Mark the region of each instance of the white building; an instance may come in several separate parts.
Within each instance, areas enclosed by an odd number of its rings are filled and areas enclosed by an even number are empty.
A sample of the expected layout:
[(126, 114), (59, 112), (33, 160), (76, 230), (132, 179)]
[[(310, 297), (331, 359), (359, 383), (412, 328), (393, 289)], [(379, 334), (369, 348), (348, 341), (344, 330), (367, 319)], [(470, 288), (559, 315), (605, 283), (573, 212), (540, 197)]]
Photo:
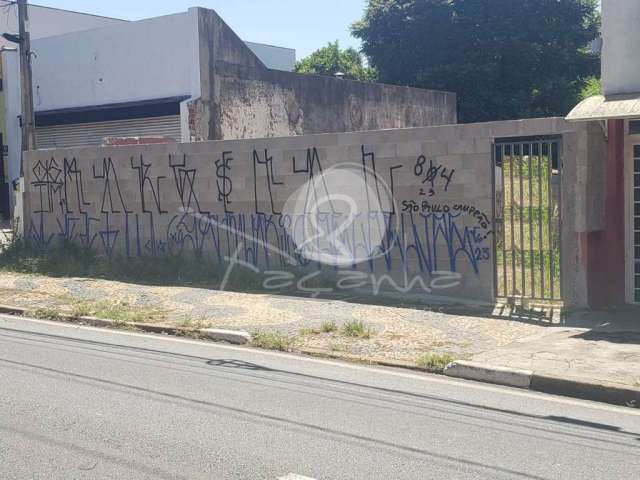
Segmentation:
[[(133, 136), (155, 136), (168, 137), (177, 141), (189, 141), (185, 102), (201, 97), (200, 46), (197, 10), (132, 22), (34, 6), (30, 6), (30, 30), (32, 34), (34, 102), (36, 118), (38, 148), (45, 148), (102, 144), (104, 137)], [(2, 54), (4, 129), (3, 139), (6, 145), (6, 165), (1, 183), (9, 186), (19, 178), (21, 150), (19, 60), (17, 52), (4, 50)], [(245, 42), (249, 48), (268, 69), (293, 71), (296, 59), (295, 49)], [(16, 7), (5, 12), (10, 33), (17, 31)], [(6, 192), (3, 211), (8, 212)]]
[[(37, 39), (68, 32), (73, 32), (126, 23), (122, 20), (34, 5), (28, 5), (30, 34), (33, 39)], [(6, 92), (0, 91), (0, 217), (6, 218), (10, 216), (9, 208), (11, 183), (16, 177), (14, 165), (16, 155), (19, 148), (12, 140), (20, 137), (20, 133), (11, 122), (6, 122), (9, 115), (20, 115), (14, 109), (9, 113), (7, 107), (11, 104), (6, 97)], [(2, 33), (18, 33), (18, 23), (17, 4), (4, 4), (0, 9), (0, 26)], [(0, 50), (8, 48), (12, 49), (16, 46), (0, 36)], [(3, 88), (7, 82), (4, 74), (4, 70), (0, 70), (0, 77)], [(3, 56), (12, 54), (3, 51)], [(21, 100), (17, 96), (18, 106)], [(13, 162), (7, 160), (10, 155)]]
[[(87, 30), (101, 27), (126, 23), (124, 20), (88, 14), (29, 4), (28, 9), (30, 35), (32, 39), (37, 39), (71, 32)], [(18, 19), (17, 6), (14, 2), (0, 7), (0, 24), (3, 32), (18, 33)], [(0, 47), (16, 47), (0, 36)]]

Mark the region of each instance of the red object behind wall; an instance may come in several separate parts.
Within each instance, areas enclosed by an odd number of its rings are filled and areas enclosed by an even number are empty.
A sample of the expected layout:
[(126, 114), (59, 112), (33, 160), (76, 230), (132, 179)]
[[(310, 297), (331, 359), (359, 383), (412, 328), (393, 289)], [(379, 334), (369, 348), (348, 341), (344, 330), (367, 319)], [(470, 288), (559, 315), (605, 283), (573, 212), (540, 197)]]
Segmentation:
[(103, 139), (102, 146), (122, 146), (141, 145), (164, 144), (176, 143), (176, 141), (172, 139), (164, 137), (107, 137)]
[(605, 186), (605, 230), (588, 234), (585, 247), (587, 248), (588, 268), (588, 292), (590, 306), (596, 308), (626, 304), (625, 287), (625, 194), (626, 187), (624, 175), (625, 157), (625, 120), (608, 120), (608, 143)]

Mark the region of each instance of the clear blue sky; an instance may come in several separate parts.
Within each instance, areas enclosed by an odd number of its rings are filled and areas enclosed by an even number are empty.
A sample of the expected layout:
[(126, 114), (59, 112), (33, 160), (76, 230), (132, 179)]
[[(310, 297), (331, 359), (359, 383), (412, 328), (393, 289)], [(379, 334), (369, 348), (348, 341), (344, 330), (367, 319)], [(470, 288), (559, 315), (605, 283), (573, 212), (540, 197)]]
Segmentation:
[(297, 50), (298, 58), (302, 58), (328, 42), (338, 39), (343, 47), (350, 46), (359, 47), (359, 42), (349, 34), (349, 24), (361, 18), (367, 0), (90, 0), (35, 0), (29, 3), (132, 20), (186, 11), (189, 7), (198, 6), (215, 9), (223, 18), (244, 40), (291, 47)]

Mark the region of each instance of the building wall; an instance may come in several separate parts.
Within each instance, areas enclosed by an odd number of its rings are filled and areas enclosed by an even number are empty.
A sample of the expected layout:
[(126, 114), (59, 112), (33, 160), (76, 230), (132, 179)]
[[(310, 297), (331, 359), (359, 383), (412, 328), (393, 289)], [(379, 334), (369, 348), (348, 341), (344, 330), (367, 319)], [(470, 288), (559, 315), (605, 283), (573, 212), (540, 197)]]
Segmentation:
[[(264, 139), (147, 146), (74, 149), (29, 152), (25, 172), (25, 234), (28, 241), (46, 249), (66, 239), (93, 248), (102, 254), (131, 256), (202, 255), (225, 268), (232, 257), (266, 281), (271, 277), (264, 270), (293, 272), (297, 283), (306, 274), (322, 275), (329, 287), (339, 290), (357, 283), (359, 291), (374, 293), (378, 289), (405, 294), (491, 301), (494, 295), (492, 145), (494, 138), (555, 134), (563, 135), (562, 214), (563, 285), (569, 305), (587, 304), (587, 261), (579, 240), (584, 232), (601, 229), (601, 215), (586, 208), (598, 209), (600, 188), (588, 166), (590, 134), (601, 140), (601, 133), (587, 125), (570, 125), (560, 119), (532, 120)], [(295, 246), (303, 246), (304, 255), (297, 254)]]
[(377, 129), (456, 124), (456, 94), (450, 93), (343, 80), (330, 77), (304, 75), (267, 69), (214, 11), (199, 9), (201, 99), (191, 107), (192, 140), (268, 137), (333, 132), (360, 131)]
[(77, 32), (34, 41), (33, 48), (37, 55), (33, 60), (34, 100), (36, 111), (43, 111), (102, 105), (199, 94), (199, 76), (198, 65), (194, 62), (197, 48), (194, 19), (187, 13), (160, 17), (82, 32)]
[[(126, 23), (125, 20), (111, 18), (34, 5), (28, 5), (30, 35), (32, 39), (37, 39), (72, 32), (87, 30)], [(4, 32), (18, 33), (18, 25), (17, 5), (13, 4), (0, 8), (0, 22)], [(0, 46), (15, 47), (15, 45), (0, 37)]]
[(640, 92), (640, 55), (638, 55), (638, 46), (640, 42), (640, 2), (629, 0), (602, 0), (602, 29), (603, 35), (602, 76), (604, 95), (632, 93)]
[[(0, 88), (0, 136), (1, 140), (0, 145), (2, 162), (0, 162), (0, 220), (5, 220), (11, 217), (11, 208), (9, 170), (7, 138), (6, 111), (6, 103), (3, 88)], [(2, 64), (0, 61), (0, 83), (3, 83), (3, 75)]]
[[(188, 12), (123, 23), (81, 32), (74, 32), (33, 41), (33, 50), (37, 56), (33, 59), (35, 111), (45, 111), (183, 96), (198, 98), (200, 94), (200, 83), (197, 18), (197, 8)], [(295, 50), (258, 44), (250, 44), (252, 48), (267, 65), (282, 69), (292, 69), (295, 62)]]
[[(21, 116), (21, 90), (19, 82), (9, 81), (4, 80), (13, 78), (19, 71), (19, 60), (17, 52), (13, 51), (5, 51), (0, 54), (4, 78), (3, 77), (3, 95), (5, 107), (4, 115), (7, 138), (8, 153), (6, 159), (7, 163), (8, 181), (13, 182), (20, 177), (21, 139), (20, 114)], [(12, 206), (15, 205), (15, 199), (12, 198)]]
[(294, 49), (262, 44), (251, 42), (245, 42), (251, 51), (262, 60), (262, 62), (269, 68), (284, 71), (294, 71), (296, 62), (296, 50)]
[[(201, 96), (200, 56), (196, 8), (183, 13), (133, 22), (120, 21), (48, 8), (37, 8), (32, 12), (31, 25), (34, 39), (32, 43), (33, 52), (34, 100), (36, 112), (47, 112), (177, 97), (197, 99)], [(9, 148), (7, 167), (9, 180), (18, 179), (20, 169), (20, 136), (19, 117), (21, 113), (19, 75), (19, 67), (12, 52), (2, 52), (3, 62), (7, 64), (3, 76), (7, 108), (3, 117), (7, 127), (7, 141)], [(295, 50), (257, 44), (250, 45), (270, 67), (287, 69), (295, 62)], [(181, 109), (182, 140), (189, 141), (188, 110), (186, 103)]]

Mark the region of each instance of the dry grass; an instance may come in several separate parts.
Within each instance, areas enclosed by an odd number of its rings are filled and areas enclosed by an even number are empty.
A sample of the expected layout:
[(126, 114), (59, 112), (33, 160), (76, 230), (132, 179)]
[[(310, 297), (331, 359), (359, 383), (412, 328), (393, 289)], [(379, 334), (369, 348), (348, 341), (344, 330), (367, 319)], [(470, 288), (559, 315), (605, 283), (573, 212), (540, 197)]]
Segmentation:
[(431, 354), (426, 354), (416, 360), (416, 364), (420, 367), (425, 369), (429, 372), (434, 373), (443, 373), (445, 369), (448, 365), (457, 359), (452, 355), (447, 353), (441, 354), (433, 353), (429, 353)]
[(157, 309), (132, 305), (122, 301), (77, 301), (73, 303), (71, 310), (71, 315), (77, 317), (94, 317), (108, 320), (112, 320), (117, 323), (154, 323), (163, 320), (166, 316), (164, 311)]
[(251, 345), (255, 347), (269, 350), (284, 351), (291, 351), (295, 342), (295, 338), (284, 336), (276, 333), (264, 332), (254, 332), (252, 335)]
[(370, 327), (366, 327), (364, 323), (360, 321), (353, 320), (345, 323), (341, 330), (343, 334), (349, 337), (353, 337), (367, 339), (371, 338), (372, 334)]

